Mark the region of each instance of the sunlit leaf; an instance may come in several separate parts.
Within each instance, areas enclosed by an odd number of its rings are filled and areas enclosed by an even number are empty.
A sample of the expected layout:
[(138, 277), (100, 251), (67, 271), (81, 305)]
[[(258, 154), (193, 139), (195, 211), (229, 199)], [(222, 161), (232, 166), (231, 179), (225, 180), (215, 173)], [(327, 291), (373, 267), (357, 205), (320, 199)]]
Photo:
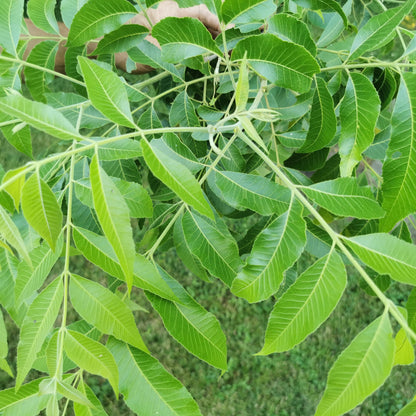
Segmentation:
[(80, 381), (77, 388), (94, 406), (94, 408), (77, 403), (74, 402), (73, 404), (75, 416), (107, 416), (107, 414), (104, 410), (101, 403), (94, 393), (92, 389), (86, 384), (81, 380)]
[(245, 265), (234, 280), (231, 289), (236, 296), (242, 297), (251, 303), (261, 301), (267, 299), (277, 291), (284, 277), (283, 273), (295, 262), (302, 252), (306, 241), (306, 226), (302, 216), (302, 206), (296, 200), (292, 199), (287, 212), (281, 215), (259, 234), (254, 243), (253, 248), (249, 256), (247, 257)]
[(292, 89), (301, 93), (306, 92), (310, 89), (313, 75), (320, 71), (319, 66), (311, 54), (302, 47), (291, 42), (284, 41), (272, 34), (264, 34), (256, 36), (252, 36), (239, 42), (232, 53), (232, 60), (237, 61), (241, 61), (247, 51), (247, 59), (251, 67), (260, 75), (266, 78), (271, 82), (279, 86)]
[(276, 352), (288, 351), (317, 329), (329, 316), (337, 304), (345, 288), (347, 281), (347, 277), (343, 263), (336, 251), (332, 250), (329, 254), (321, 258), (299, 276), (294, 283), (283, 295), (278, 301), (270, 315), (265, 337), (265, 345), (259, 354), (264, 355)]
[[(19, 211), (22, 189), (24, 185), (25, 181), (25, 175), (21, 173), (26, 169), (23, 167), (15, 169), (6, 172), (2, 179), (2, 184), (5, 190), (13, 199), (16, 210)], [(7, 181), (10, 183), (6, 185)]]
[(136, 413), (145, 416), (151, 416), (157, 414), (165, 416), (201, 416), (198, 406), (186, 389), (179, 381), (166, 371), (160, 363), (154, 358), (144, 352), (120, 342), (111, 337), (108, 343), (108, 347), (115, 358), (120, 374), (120, 391), (123, 395), (128, 406)]
[(55, 13), (55, 6), (56, 0), (30, 0), (27, 5), (27, 12), (29, 17), (36, 26), (41, 29), (49, 33), (55, 34), (59, 34), (59, 29), (58, 24), (56, 20)]
[(395, 416), (415, 416), (416, 414), (416, 400), (414, 400), (410, 402), (399, 411)]
[(147, 352), (147, 348), (144, 343), (136, 326), (133, 315), (125, 303), (108, 289), (94, 282), (75, 275), (71, 275), (70, 288), (71, 303), (82, 318), (101, 331), (105, 333), (113, 336)]
[(383, 384), (390, 373), (393, 365), (394, 355), (394, 341), (388, 313), (384, 314), (374, 321), (354, 338), (350, 345), (345, 349), (335, 362), (328, 375), (327, 387), (315, 413), (316, 416), (342, 415), (356, 406)]
[(67, 47), (79, 46), (92, 39), (99, 37), (116, 29), (128, 20), (136, 15), (137, 11), (132, 4), (125, 0), (115, 0), (109, 1), (93, 0), (89, 0), (75, 16), (72, 22), (68, 38)]
[(395, 350), (394, 365), (410, 365), (415, 361), (415, 357), (414, 348), (411, 341), (403, 328), (401, 328), (398, 332), (395, 337)]
[(63, 299), (64, 292), (61, 278), (57, 278), (51, 283), (38, 295), (30, 306), (22, 324), (19, 343), (17, 349), (17, 367), (16, 388), (20, 387), (36, 358), (36, 354), (39, 352), (46, 337), (51, 330), (56, 319)]
[(86, 336), (81, 333), (69, 330), (65, 334), (65, 351), (69, 358), (82, 369), (88, 371), (89, 373), (96, 374), (108, 379), (117, 397), (118, 394), (118, 369), (113, 357), (106, 347), (100, 343)]
[(341, 128), (341, 135), (339, 143), (339, 153), (341, 157), (341, 176), (351, 176), (354, 167), (360, 162), (362, 158), (361, 154), (368, 148), (373, 141), (375, 133), (375, 128), (380, 109), (380, 101), (377, 92), (369, 79), (365, 76), (359, 73), (355, 73), (351, 72), (340, 108)]
[(345, 241), (359, 257), (363, 262), (381, 274), (389, 274), (393, 280), (408, 284), (416, 285), (416, 246), (399, 239), (391, 235), (383, 233), (370, 234), (351, 237)]
[(222, 17), (225, 23), (241, 24), (262, 21), (275, 12), (276, 6), (272, 0), (247, 0), (243, 2), (236, 0), (225, 0), (222, 5), (221, 12)]

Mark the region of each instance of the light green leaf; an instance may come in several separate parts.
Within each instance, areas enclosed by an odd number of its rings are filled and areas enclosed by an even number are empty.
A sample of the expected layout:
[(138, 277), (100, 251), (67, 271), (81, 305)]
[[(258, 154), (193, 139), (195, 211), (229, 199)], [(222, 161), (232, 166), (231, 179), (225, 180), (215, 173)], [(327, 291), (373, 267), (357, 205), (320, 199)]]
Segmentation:
[(317, 261), (299, 276), (294, 283), (282, 296), (278, 301), (270, 315), (265, 337), (265, 345), (258, 355), (265, 355), (276, 352), (281, 352), (290, 350), (318, 328), (330, 315), (340, 299), (347, 283), (347, 276), (342, 260), (334, 249), (328, 254)]
[(97, 38), (118, 28), (128, 20), (136, 15), (137, 11), (132, 4), (125, 0), (113, 0), (104, 2), (100, 0), (89, 0), (75, 16), (72, 22), (68, 36), (67, 46), (70, 47), (80, 46), (92, 39)]
[(7, 372), (9, 376), (14, 377), (12, 371), (9, 366), (6, 359), (8, 354), (7, 332), (3, 316), (3, 314), (0, 309), (0, 368)]
[(414, 190), (416, 186), (416, 178), (414, 173), (416, 169), (416, 98), (413, 92), (416, 87), (416, 74), (410, 73), (403, 73), (392, 117), (392, 131), (387, 154), (387, 159), (383, 166), (383, 183), (382, 187), (383, 195), (383, 207), (386, 211), (385, 217), (381, 220), (380, 227), (381, 231), (390, 231), (396, 223), (415, 211), (416, 203), (416, 194)]
[(320, 78), (316, 78), (316, 88), (313, 99), (312, 107), (310, 115), (310, 126), (304, 143), (298, 151), (301, 153), (310, 153), (321, 149), (329, 145), (334, 137), (336, 132), (336, 126), (337, 122), (335, 114), (333, 100), (324, 80)]
[[(57, 380), (56, 383), (56, 391), (69, 400), (89, 407), (93, 407), (93, 404), (81, 393), (71, 385), (67, 383)], [(54, 413), (50, 414), (53, 415)]]
[(222, 198), (233, 207), (240, 210), (249, 209), (264, 215), (281, 214), (288, 209), (291, 195), (288, 189), (266, 178), (261, 176), (229, 171), (217, 171), (214, 175), (215, 179), (215, 183), (222, 194)]
[(143, 26), (135, 24), (127, 24), (107, 34), (101, 39), (96, 48), (92, 53), (93, 55), (108, 54), (108, 53), (112, 54), (129, 50), (134, 47), (144, 39), (149, 32), (147, 28)]
[(10, 116), (18, 118), (32, 126), (53, 136), (63, 140), (80, 140), (82, 138), (71, 123), (57, 110), (49, 106), (42, 103), (32, 101), (14, 92), (12, 95), (0, 98), (0, 110)]
[(340, 109), (341, 127), (341, 135), (339, 143), (339, 153), (341, 157), (341, 176), (351, 176), (354, 167), (360, 162), (362, 158), (361, 154), (370, 146), (374, 139), (376, 123), (380, 112), (380, 99), (371, 81), (365, 76), (360, 73), (349, 72), (350, 77), (348, 81)]
[(64, 343), (65, 351), (69, 358), (80, 368), (89, 372), (90, 373), (99, 375), (107, 379), (111, 385), (117, 397), (118, 395), (118, 382), (119, 378), (117, 366), (112, 355), (104, 345), (78, 332), (68, 330), (65, 334), (65, 341)]
[(16, 249), (20, 256), (31, 266), (31, 260), (24, 242), (19, 231), (17, 227), (3, 207), (0, 204), (0, 236), (12, 246)]
[(246, 57), (245, 56), (240, 64), (239, 76), (237, 81), (235, 94), (236, 112), (245, 111), (249, 96), (249, 74)]
[[(121, 280), (125, 281), (124, 274), (118, 262), (113, 249), (106, 238), (98, 235), (88, 230), (76, 227), (73, 232), (74, 241), (77, 247), (87, 259), (101, 268), (107, 273)], [(144, 256), (136, 253), (134, 265), (133, 285), (156, 294), (164, 298), (171, 300), (178, 300), (171, 289), (161, 277), (157, 270), (150, 261), (146, 260)]]
[(162, 59), (162, 53), (160, 49), (151, 43), (145, 40), (140, 45), (140, 49), (136, 47), (130, 49), (128, 52), (129, 57), (134, 61), (142, 64), (147, 65), (153, 68), (160, 68), (165, 70), (172, 74), (175, 80), (183, 80), (182, 76), (173, 64), (169, 63)]
[(225, 0), (222, 5), (221, 9), (221, 13), (224, 23), (228, 24), (230, 23), (239, 24), (243, 24), (261, 21), (265, 20), (268, 16), (273, 15), (276, 9), (276, 6), (272, 0), (247, 0), (243, 2), (236, 0)]
[(259, 234), (254, 243), (251, 253), (247, 258), (246, 263), (233, 282), (231, 290), (236, 296), (242, 297), (251, 303), (261, 301), (267, 299), (277, 291), (283, 279), (285, 271), (295, 262), (302, 252), (306, 241), (306, 224), (302, 217), (302, 207), (298, 201), (292, 198), (288, 211), (280, 216)]
[(59, 29), (58, 24), (56, 20), (55, 13), (55, 6), (56, 0), (30, 0), (27, 5), (27, 12), (29, 17), (36, 26), (46, 32), (54, 34), (59, 34)]
[(63, 215), (54, 194), (47, 184), (40, 177), (37, 171), (27, 180), (22, 190), (21, 204), (23, 213), (27, 221), (40, 236), (46, 240), (51, 248), (55, 251), (56, 242), (61, 231)]
[(99, 165), (98, 158), (94, 154), (90, 167), (90, 177), (95, 210), (105, 235), (113, 248), (122, 269), (130, 292), (132, 283), (135, 252), (135, 246), (130, 221), (129, 210), (118, 189), (105, 172)]
[(415, 416), (416, 414), (416, 401), (414, 398), (414, 400), (410, 402), (398, 412), (395, 416)]
[(61, 253), (63, 245), (63, 238), (58, 238), (56, 250), (52, 251), (45, 243), (30, 252), (31, 267), (26, 261), (19, 263), (15, 284), (15, 303), (18, 305), (25, 301), (37, 290), (42, 286)]
[(195, 178), (184, 165), (171, 158), (156, 146), (152, 146), (146, 139), (142, 139), (141, 142), (143, 154), (146, 163), (154, 175), (173, 191), (186, 203), (202, 214), (213, 219), (213, 214), (211, 209), (204, 197), (201, 187)]
[(402, 327), (398, 332), (395, 337), (395, 350), (394, 365), (410, 365), (415, 361), (415, 357), (414, 348), (411, 341), (408, 336), (405, 330)]
[(351, 61), (361, 56), (366, 52), (374, 50), (383, 45), (388, 37), (390, 38), (395, 29), (401, 22), (406, 15), (409, 14), (415, 5), (414, 0), (407, 0), (402, 6), (390, 9), (387, 10), (370, 18), (364, 26), (360, 28), (354, 39), (353, 43), (350, 50), (350, 54), (347, 60)]
[(22, 324), (19, 343), (17, 349), (17, 367), (16, 388), (19, 388), (32, 366), (37, 354), (40, 350), (45, 339), (51, 330), (58, 315), (63, 298), (64, 292), (61, 278), (57, 278), (51, 283), (38, 295), (30, 306)]
[(15, 415), (36, 416), (46, 405), (48, 397), (43, 396), (39, 396), (39, 385), (45, 378), (39, 378), (23, 385), (17, 390), (14, 387), (0, 391), (0, 411), (4, 412), (4, 415), (11, 416)]
[(21, 23), (23, 19), (24, 5), (24, 0), (2, 0), (2, 6), (0, 16), (0, 45), (4, 47), (7, 52), (16, 56), (17, 52), (16, 51), (21, 31)]
[(147, 349), (136, 326), (133, 315), (125, 303), (108, 289), (94, 282), (72, 274), (70, 282), (70, 294), (72, 304), (81, 317), (102, 332), (113, 336), (147, 352)]
[(159, 313), (163, 320), (165, 327), (174, 338), (190, 352), (202, 360), (215, 367), (221, 369), (224, 373), (227, 369), (227, 353), (226, 338), (216, 317), (212, 314), (208, 312), (191, 297), (183, 288), (179, 283), (161, 269), (161, 275), (170, 286), (173, 291), (178, 298), (180, 302), (172, 302), (161, 298), (155, 295), (149, 293), (145, 294), (152, 304), (153, 308)]
[[(38, 101), (47, 102), (44, 93), (48, 91), (47, 84), (53, 80), (54, 76), (42, 70), (27, 66), (24, 71), (25, 81), (34, 100)], [(55, 59), (59, 43), (55, 41), (43, 41), (35, 46), (31, 51), (27, 59), (28, 63), (36, 65), (43, 68), (53, 70), (55, 66)], [(32, 3), (32, 0), (28, 3)]]
[(159, 414), (165, 416), (202, 416), (196, 403), (182, 384), (164, 369), (162, 365), (154, 358), (143, 352), (118, 341), (111, 337), (108, 343), (108, 347), (114, 356), (119, 369), (120, 377), (120, 392), (122, 393), (127, 404), (133, 411), (142, 416), (151, 416)]
[[(20, 175), (25, 169), (25, 167), (21, 167), (16, 169), (10, 170), (6, 172), (2, 179), (2, 184), (5, 190), (13, 199), (16, 210), (19, 211), (22, 189), (25, 182), (25, 175)], [(5, 186), (5, 185), (10, 179), (12, 182)], [(19, 175), (19, 177), (15, 176)]]
[(152, 29), (152, 34), (158, 41), (162, 48), (162, 57), (165, 61), (175, 63), (180, 62), (185, 59), (205, 53), (213, 53), (219, 56), (223, 55), (216, 45), (210, 33), (199, 20), (187, 17), (183, 18), (171, 17), (166, 17), (158, 23)]
[(169, 121), (171, 126), (183, 126), (194, 127), (200, 125), (199, 120), (195, 112), (195, 108), (185, 90), (176, 96), (175, 99), (171, 105), (169, 116)]
[(337, 12), (341, 17), (344, 23), (344, 26), (347, 27), (348, 25), (348, 21), (346, 16), (344, 12), (339, 3), (335, 0), (294, 0), (298, 5), (302, 7), (307, 8), (314, 10), (333, 10)]
[(136, 128), (131, 114), (127, 92), (123, 83), (115, 73), (103, 68), (93, 61), (85, 57), (80, 56), (78, 60), (86, 84), (88, 95), (93, 105), (107, 117), (112, 121), (118, 124), (132, 128)]
[(276, 35), (284, 41), (290, 41), (296, 44), (303, 46), (314, 56), (316, 55), (316, 47), (308, 27), (304, 22), (289, 14), (284, 13), (280, 13), (271, 17), (268, 22), (268, 32)]
[(416, 286), (416, 246), (406, 242), (388, 234), (382, 233), (374, 233), (345, 239), (346, 242), (353, 250), (363, 262), (381, 274), (388, 274), (396, 281)]
[(382, 385), (391, 372), (394, 356), (394, 342), (388, 313), (386, 312), (356, 336), (349, 346), (340, 355), (329, 372), (326, 389), (314, 416), (331, 416), (341, 415), (352, 409)]
[[(88, 141), (95, 140), (99, 143), (98, 150), (98, 156), (101, 161), (111, 161), (123, 159), (127, 159), (136, 158), (142, 156), (142, 152), (140, 142), (136, 140), (128, 139), (123, 139), (116, 142), (105, 144), (100, 144), (99, 141), (103, 139), (100, 138), (90, 138)], [(95, 152), (95, 149), (89, 149), (82, 153), (92, 158)], [(79, 146), (85, 145), (85, 142), (81, 142)]]
[(306, 187), (302, 187), (302, 191), (317, 204), (336, 215), (341, 216), (351, 216), (362, 219), (370, 219), (383, 217), (384, 211), (375, 200), (371, 190), (367, 187), (359, 187), (356, 178), (339, 178), (322, 182)]
[(88, 0), (61, 0), (61, 4), (60, 9), (63, 21), (66, 26), (66, 27), (70, 28), (75, 15)]
[(185, 240), (191, 252), (212, 275), (222, 280), (228, 286), (230, 286), (237, 272), (239, 266), (241, 262), (239, 256), (236, 242), (228, 232), (227, 228), (221, 227), (219, 223), (209, 222), (202, 217), (192, 212), (186, 212), (183, 217), (182, 223)]
[(107, 416), (107, 414), (104, 410), (101, 403), (94, 393), (90, 387), (81, 380), (78, 384), (77, 388), (94, 406), (94, 408), (82, 405), (78, 403), (73, 403), (74, 410), (75, 416)]
[(310, 90), (313, 75), (320, 71), (319, 65), (310, 53), (303, 47), (290, 42), (283, 41), (273, 34), (261, 34), (263, 35), (254, 36), (241, 40), (236, 46), (232, 53), (232, 60), (239, 61), (243, 59), (246, 52), (248, 61), (253, 70), (261, 76), (266, 78), (271, 82), (282, 87), (292, 89), (300, 93), (306, 92)]

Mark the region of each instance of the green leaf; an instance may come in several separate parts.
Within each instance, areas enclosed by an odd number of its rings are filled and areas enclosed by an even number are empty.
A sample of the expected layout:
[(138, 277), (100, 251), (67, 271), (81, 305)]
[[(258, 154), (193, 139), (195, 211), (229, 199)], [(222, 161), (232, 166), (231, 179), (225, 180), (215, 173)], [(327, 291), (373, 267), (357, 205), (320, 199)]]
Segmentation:
[(292, 198), (288, 211), (280, 216), (261, 232), (256, 239), (251, 253), (246, 260), (246, 263), (233, 282), (231, 290), (236, 296), (242, 297), (251, 303), (261, 301), (266, 299), (277, 292), (284, 276), (284, 272), (295, 262), (302, 252), (306, 241), (306, 224), (302, 217), (302, 207), (298, 201)]
[(416, 414), (416, 401), (414, 398), (414, 400), (410, 402), (398, 412), (395, 416), (415, 416)]
[(388, 234), (382, 233), (374, 233), (345, 239), (346, 243), (348, 244), (363, 262), (381, 274), (388, 274), (396, 281), (416, 286), (416, 247), (412, 244), (406, 242)]
[(394, 365), (410, 365), (415, 361), (415, 357), (414, 348), (411, 341), (408, 336), (405, 330), (402, 327), (398, 332), (395, 337), (395, 348)]
[(316, 51), (317, 49), (308, 27), (304, 22), (289, 14), (284, 13), (280, 13), (271, 17), (268, 22), (268, 32), (276, 35), (284, 41), (290, 41), (296, 44), (303, 46), (314, 56), (316, 55)]
[(336, 0), (294, 0), (298, 5), (302, 7), (307, 8), (314, 10), (333, 10), (337, 12), (341, 17), (344, 23), (344, 26), (347, 27), (348, 25), (348, 20), (343, 10)]
[[(24, 71), (25, 81), (34, 100), (38, 101), (47, 102), (44, 93), (48, 91), (47, 84), (53, 80), (53, 75), (42, 70), (27, 66)], [(36, 65), (39, 67), (45, 68), (53, 70), (55, 66), (55, 59), (58, 49), (59, 42), (53, 41), (43, 41), (35, 46), (31, 51), (27, 59), (28, 63)], [(32, 3), (32, 1), (28, 4)]]
[(191, 252), (212, 275), (222, 280), (228, 286), (230, 286), (237, 272), (239, 266), (241, 262), (239, 257), (237, 243), (228, 232), (226, 228), (222, 227), (217, 223), (210, 222), (192, 212), (186, 212), (183, 217), (182, 223), (185, 240)]
[[(25, 175), (20, 174), (25, 171), (25, 167), (21, 167), (16, 169), (10, 170), (5, 173), (2, 179), (2, 184), (5, 190), (13, 199), (16, 210), (19, 211), (22, 189), (25, 182)], [(13, 181), (6, 185), (6, 183), (11, 180)]]
[(215, 183), (222, 194), (222, 198), (233, 207), (240, 210), (250, 209), (263, 215), (281, 214), (288, 209), (291, 195), (290, 191), (286, 188), (266, 178), (261, 176), (229, 171), (216, 171), (214, 175)]
[(85, 57), (80, 56), (78, 59), (86, 85), (89, 98), (94, 106), (113, 122), (122, 125), (135, 129), (135, 125), (131, 113), (127, 92), (123, 83), (117, 75), (113, 72), (103, 68), (93, 61)]
[(192, 254), (188, 245), (185, 238), (182, 225), (182, 215), (175, 223), (173, 231), (173, 235), (174, 243), (177, 254), (187, 268), (194, 274), (203, 280), (208, 282), (211, 280), (207, 273), (205, 269), (201, 264), (197, 257)]
[(339, 153), (341, 157), (341, 176), (351, 176), (354, 168), (362, 159), (361, 154), (370, 146), (374, 139), (376, 123), (380, 112), (380, 100), (376, 91), (371, 81), (365, 76), (359, 73), (350, 72), (350, 75), (340, 109), (341, 127), (341, 135), (339, 143)]
[(3, 316), (3, 314), (0, 309), (0, 368), (7, 372), (10, 377), (13, 377), (13, 373), (9, 366), (9, 365), (6, 360), (8, 353), (7, 332)]
[(283, 295), (278, 301), (270, 315), (265, 337), (265, 345), (258, 355), (265, 355), (276, 352), (288, 351), (301, 342), (310, 334), (314, 332), (330, 315), (340, 299), (347, 283), (347, 277), (342, 260), (334, 249), (328, 254), (317, 261), (299, 276), (294, 283)]
[(153, 308), (159, 313), (163, 320), (165, 327), (174, 338), (190, 352), (202, 360), (224, 372), (227, 370), (227, 353), (226, 338), (216, 317), (207, 311), (192, 298), (183, 288), (179, 283), (161, 269), (161, 275), (169, 285), (179, 300), (179, 302), (172, 302), (161, 298), (155, 295), (149, 293), (145, 294), (152, 304)]
[[(33, 159), (32, 148), (32, 141), (30, 127), (26, 123), (16, 122), (17, 123), (7, 125), (0, 128), (7, 141), (19, 151), (23, 153)], [(0, 112), (0, 122), (9, 121), (10, 117), (5, 114)]]
[(249, 96), (249, 74), (246, 57), (244, 57), (240, 65), (238, 81), (237, 81), (235, 93), (236, 111), (238, 112), (245, 111)]
[(39, 385), (45, 378), (39, 378), (23, 385), (17, 390), (14, 387), (0, 391), (0, 411), (4, 412), (4, 414), (9, 416), (16, 415), (34, 416), (39, 414), (39, 413), (46, 405), (48, 397), (39, 395)]
[(154, 146), (145, 139), (141, 139), (143, 155), (146, 163), (154, 175), (179, 196), (184, 202), (192, 207), (202, 214), (213, 219), (213, 214), (209, 205), (205, 199), (201, 188), (198, 182), (185, 166), (179, 163), (175, 160), (171, 158), (156, 146)]
[(117, 296), (108, 289), (94, 282), (72, 274), (70, 282), (70, 294), (72, 304), (81, 317), (102, 332), (113, 336), (147, 352), (147, 349), (136, 326), (133, 315), (126, 304)]
[(273, 34), (261, 34), (263, 35), (254, 36), (241, 40), (236, 46), (232, 53), (231, 60), (238, 61), (243, 59), (246, 52), (248, 61), (253, 70), (261, 76), (266, 78), (271, 82), (281, 87), (288, 88), (301, 93), (307, 92), (310, 89), (313, 75), (320, 71), (319, 65), (310, 53), (303, 47), (290, 42), (283, 41)]
[(114, 54), (114, 53), (126, 51), (134, 47), (144, 39), (148, 35), (149, 31), (146, 27), (135, 24), (126, 24), (106, 35), (101, 39), (96, 48), (92, 53), (93, 55), (108, 54)]
[(306, 187), (302, 187), (302, 191), (317, 204), (336, 215), (341, 216), (351, 216), (362, 219), (370, 219), (383, 217), (384, 211), (379, 205), (375, 199), (370, 188), (366, 187), (359, 187), (356, 178), (338, 178), (336, 179), (322, 182)]
[(61, 254), (63, 245), (63, 239), (62, 237), (58, 239), (56, 250), (52, 251), (45, 243), (30, 252), (31, 267), (26, 261), (19, 263), (15, 284), (15, 303), (18, 305), (27, 300), (37, 290), (41, 287)]
[(107, 379), (111, 385), (117, 397), (118, 395), (118, 382), (119, 378), (117, 366), (112, 355), (104, 345), (78, 332), (68, 330), (65, 334), (65, 339), (64, 343), (65, 351), (69, 358), (80, 368), (89, 372), (90, 373), (99, 375)]
[(23, 213), (28, 223), (38, 232), (40, 236), (46, 240), (51, 248), (55, 251), (56, 242), (61, 231), (63, 215), (54, 194), (47, 184), (40, 177), (37, 171), (27, 180), (22, 190), (21, 204)]
[(166, 416), (202, 416), (196, 403), (182, 384), (164, 369), (162, 365), (154, 358), (143, 352), (118, 341), (111, 337), (108, 343), (108, 347), (114, 356), (119, 369), (120, 377), (120, 392), (122, 393), (127, 404), (134, 412), (143, 416), (161, 415)]
[(160, 68), (167, 71), (172, 74), (175, 80), (183, 80), (182, 76), (173, 64), (166, 62), (162, 58), (162, 53), (160, 49), (151, 43), (145, 40), (140, 45), (140, 49), (136, 47), (129, 49), (128, 52), (129, 57), (135, 62), (141, 63), (149, 66), (153, 68)]
[(75, 16), (72, 22), (68, 36), (67, 47), (80, 46), (92, 39), (97, 38), (118, 28), (128, 20), (137, 14), (135, 7), (126, 0), (113, 0), (104, 2), (100, 0), (89, 0)]
[(162, 57), (165, 61), (175, 63), (180, 62), (185, 59), (205, 53), (213, 53), (221, 57), (222, 53), (215, 43), (210, 33), (199, 20), (187, 17), (183, 18), (171, 17), (166, 17), (158, 23), (152, 28), (152, 34), (158, 41), (162, 48)]
[(329, 145), (335, 136), (337, 120), (336, 119), (333, 100), (324, 80), (320, 78), (316, 78), (316, 88), (313, 99), (312, 107), (310, 115), (310, 126), (304, 143), (298, 151), (301, 153), (310, 153), (321, 149)]
[(13, 117), (16, 117), (32, 126), (53, 136), (63, 140), (80, 140), (82, 138), (69, 121), (57, 110), (42, 103), (31, 101), (16, 93), (14, 93), (8, 96), (0, 98), (0, 106), (1, 111)]
[(221, 13), (224, 23), (228, 24), (230, 23), (239, 24), (243, 24), (262, 21), (275, 12), (276, 6), (272, 0), (247, 0), (243, 2), (236, 0), (225, 0), (222, 4)]
[(22, 324), (19, 343), (17, 349), (17, 366), (16, 389), (20, 387), (22, 383), (32, 366), (37, 354), (40, 350), (45, 339), (51, 330), (58, 315), (63, 298), (64, 292), (61, 278), (57, 278), (51, 283), (38, 295), (30, 306)]
[(105, 172), (99, 165), (98, 158), (94, 154), (90, 167), (90, 176), (94, 205), (100, 224), (119, 261), (127, 283), (130, 292), (132, 284), (135, 252), (135, 247), (129, 213), (129, 209), (122, 196), (119, 190)]
[(374, 50), (383, 45), (395, 29), (401, 22), (406, 15), (410, 13), (414, 6), (414, 0), (407, 0), (402, 6), (390, 9), (387, 10), (370, 18), (365, 25), (361, 27), (355, 37), (350, 50), (348, 61), (351, 61), (361, 56), (366, 52)]
[[(56, 383), (56, 391), (69, 400), (76, 403), (82, 404), (89, 407), (93, 407), (92, 403), (81, 393), (71, 385), (67, 383), (57, 380)], [(55, 408), (51, 414), (56, 414), (56, 410)]]
[[(106, 238), (98, 235), (88, 230), (83, 229), (79, 227), (75, 227), (73, 233), (74, 241), (77, 247), (89, 261), (98, 266), (107, 273), (121, 280), (125, 281), (124, 274), (118, 262), (113, 249)], [(146, 260), (144, 256), (136, 253), (134, 265), (133, 285), (156, 294), (164, 298), (171, 300), (178, 300), (171, 289), (161, 277), (157, 270), (150, 261)]]
[(94, 405), (94, 409), (87, 406), (79, 404), (74, 402), (73, 404), (75, 416), (107, 416), (107, 414), (104, 410), (101, 403), (94, 393), (90, 387), (81, 380), (78, 384), (77, 389)]
[(8, 242), (12, 246), (16, 249), (20, 256), (31, 266), (31, 260), (24, 242), (19, 231), (17, 227), (3, 207), (0, 204), (0, 234), (1, 238)]
[(88, 0), (61, 0), (60, 11), (61, 11), (62, 19), (66, 27), (70, 28), (75, 15)]
[(329, 372), (326, 390), (314, 415), (319, 416), (341, 415), (352, 409), (382, 385), (391, 372), (394, 356), (394, 342), (388, 314), (386, 311), (382, 316), (378, 318), (356, 336), (349, 346), (340, 355)]
[(56, 20), (55, 13), (55, 6), (56, 0), (30, 0), (27, 5), (27, 12), (29, 17), (36, 26), (46, 32), (54, 34), (59, 34), (59, 29), (58, 24)]
[(171, 126), (187, 126), (189, 127), (200, 126), (199, 120), (195, 112), (195, 108), (185, 90), (177, 95), (171, 106), (169, 114), (169, 121)]
[(383, 183), (382, 187), (383, 195), (383, 207), (386, 211), (385, 217), (381, 220), (380, 227), (381, 231), (390, 231), (396, 223), (415, 211), (416, 201), (416, 195), (414, 191), (416, 184), (415, 172), (416, 168), (416, 131), (414, 127), (416, 122), (416, 98), (413, 92), (416, 87), (416, 74), (410, 73), (403, 73), (392, 116), (392, 131), (387, 154), (387, 159), (383, 166)]
[(5, 48), (6, 51), (15, 56), (21, 30), (21, 23), (23, 20), (24, 0), (2, 0), (2, 7), (0, 15), (0, 45)]

